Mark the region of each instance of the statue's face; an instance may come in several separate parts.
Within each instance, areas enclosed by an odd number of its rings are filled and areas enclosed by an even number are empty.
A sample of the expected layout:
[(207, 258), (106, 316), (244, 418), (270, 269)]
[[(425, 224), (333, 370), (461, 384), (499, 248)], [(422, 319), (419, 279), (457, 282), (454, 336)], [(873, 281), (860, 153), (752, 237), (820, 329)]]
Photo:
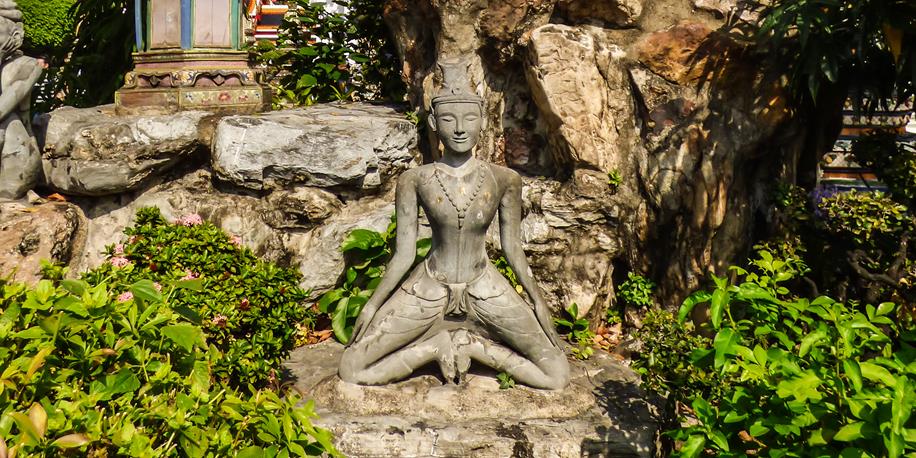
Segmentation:
[(474, 102), (450, 102), (438, 104), (435, 108), (435, 119), (430, 118), (430, 126), (438, 135), (443, 144), (448, 151), (459, 153), (466, 153), (472, 150), (478, 142), (483, 125), (483, 120), (480, 105)]

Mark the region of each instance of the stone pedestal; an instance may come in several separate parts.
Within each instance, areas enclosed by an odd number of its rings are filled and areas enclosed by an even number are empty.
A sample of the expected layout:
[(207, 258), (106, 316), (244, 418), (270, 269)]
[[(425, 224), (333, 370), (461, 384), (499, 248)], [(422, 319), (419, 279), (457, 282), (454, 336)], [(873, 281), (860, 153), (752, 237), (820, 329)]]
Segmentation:
[(558, 458), (603, 457), (654, 457), (659, 406), (637, 388), (638, 376), (605, 353), (597, 354), (587, 361), (572, 361), (572, 382), (563, 391), (542, 391), (521, 386), (500, 390), (494, 374), (473, 370), (464, 386), (444, 385), (433, 370), (400, 383), (381, 387), (364, 387), (343, 382), (336, 375), (336, 369), (343, 347), (337, 343), (327, 342), (295, 350), (287, 364), (298, 389), (315, 402), (320, 418), (315, 424), (333, 431), (336, 445), (344, 455), (352, 457), (494, 457)]
[(204, 110), (243, 114), (259, 112), (269, 108), (270, 98), (265, 89), (259, 84), (260, 71), (249, 67), (247, 52), (230, 50), (161, 50), (134, 54), (135, 68), (125, 76), (125, 84), (115, 95), (115, 103), (120, 114), (129, 114), (140, 111), (147, 107), (160, 107), (168, 111), (191, 110)]

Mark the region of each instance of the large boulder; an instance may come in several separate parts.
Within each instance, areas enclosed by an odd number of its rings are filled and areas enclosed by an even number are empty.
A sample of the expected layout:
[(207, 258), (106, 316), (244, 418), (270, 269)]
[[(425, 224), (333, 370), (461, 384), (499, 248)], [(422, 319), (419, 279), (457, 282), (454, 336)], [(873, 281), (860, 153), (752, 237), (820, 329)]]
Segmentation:
[(212, 154), (212, 167), (219, 178), (249, 189), (258, 190), (284, 189), (299, 185), (327, 188), (349, 188), (355, 190), (377, 190), (386, 181), (417, 162), (418, 156), (416, 145), (416, 127), (405, 115), (390, 107), (352, 104), (348, 105), (323, 105), (300, 109), (242, 116), (232, 116), (221, 119), (216, 129)]
[(65, 194), (88, 196), (112, 195), (138, 189), (177, 164), (185, 163), (207, 145), (207, 139), (200, 134), (201, 126), (211, 114), (204, 112), (189, 112), (128, 116), (115, 115), (113, 105), (86, 109), (66, 107), (52, 112), (42, 121), (46, 130), (39, 135), (43, 143), (43, 166), (47, 184), (52, 188)]
[(571, 362), (571, 382), (567, 388), (557, 391), (536, 390), (522, 386), (501, 390), (493, 372), (472, 370), (464, 385), (443, 384), (437, 376), (418, 374), (405, 381), (388, 386), (366, 387), (343, 382), (337, 376), (337, 367), (343, 347), (333, 341), (296, 349), (286, 364), (295, 387), (308, 398), (314, 399), (319, 417), (314, 423), (331, 431), (338, 449), (347, 456), (394, 458), (445, 456), (560, 458), (578, 458), (584, 456), (629, 457), (653, 457), (659, 417), (657, 402), (638, 389), (638, 376), (608, 354), (597, 354), (588, 360)]
[(620, 137), (631, 131), (633, 126), (632, 99), (626, 82), (626, 73), (622, 62), (627, 53), (618, 46), (605, 42), (603, 35), (590, 33), (588, 28), (551, 24), (532, 30), (528, 51), (528, 79), (534, 99), (543, 117), (550, 127), (550, 139), (556, 162), (565, 166), (573, 165), (607, 172), (619, 169), (623, 160), (621, 147), (628, 143)]
[(34, 283), (41, 279), (41, 261), (49, 261), (62, 264), (67, 267), (74, 267), (75, 259), (82, 251), (85, 241), (86, 221), (80, 209), (72, 204), (61, 202), (54, 202), (32, 205), (12, 202), (0, 203), (0, 279), (10, 276), (13, 280), (30, 283)]

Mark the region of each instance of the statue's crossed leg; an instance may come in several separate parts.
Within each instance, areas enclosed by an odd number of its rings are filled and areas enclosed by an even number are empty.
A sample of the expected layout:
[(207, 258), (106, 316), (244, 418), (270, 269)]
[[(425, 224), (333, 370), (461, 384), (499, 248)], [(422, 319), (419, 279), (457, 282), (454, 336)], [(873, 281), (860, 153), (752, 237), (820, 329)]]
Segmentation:
[(532, 387), (548, 389), (560, 389), (566, 385), (569, 375), (564, 353), (553, 346), (541, 331), (531, 308), (519, 297), (515, 300), (510, 296), (501, 297), (498, 304), (492, 301), (474, 300), (470, 305), (467, 319), (486, 330), (493, 339), (454, 325), (443, 328), (444, 301), (429, 301), (399, 289), (379, 312), (364, 334), (345, 351), (340, 364), (340, 375), (345, 381), (369, 385), (385, 384), (405, 378), (422, 366), (433, 361), (438, 363), (444, 376), (450, 381), (463, 380), (472, 360), (509, 374), (518, 381)]

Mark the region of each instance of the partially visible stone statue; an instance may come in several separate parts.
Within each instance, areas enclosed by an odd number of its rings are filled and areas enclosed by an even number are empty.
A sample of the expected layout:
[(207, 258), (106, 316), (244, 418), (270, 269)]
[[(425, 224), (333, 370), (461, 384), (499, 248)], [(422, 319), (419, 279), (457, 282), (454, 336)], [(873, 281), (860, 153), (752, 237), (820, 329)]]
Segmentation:
[[(569, 382), (569, 366), (564, 352), (560, 349), (549, 311), (529, 268), (520, 240), (522, 180), (515, 171), (475, 159), (473, 152), (483, 126), (482, 99), (469, 91), (464, 71), (458, 66), (443, 66), (444, 89), (433, 99), (428, 126), (437, 133), (445, 149), (440, 161), (404, 172), (399, 179), (396, 192), (397, 231), (396, 250), (377, 289), (357, 319), (351, 341), (342, 358), (338, 374), (345, 381), (376, 386), (403, 379), (423, 365), (436, 361), (447, 381), (462, 382), (473, 360), (509, 374), (517, 381), (536, 388), (561, 389)], [(498, 211), (501, 243), (506, 258), (535, 305), (530, 306), (487, 259), (484, 235)], [(419, 207), (423, 207), (432, 229), (432, 247), (425, 261), (409, 272), (415, 257)]]
[(14, 0), (0, 0), (0, 145), (0, 199), (19, 199), (37, 184), (41, 175), (41, 155), (31, 127), (30, 112), (31, 91), (42, 75), (42, 67), (36, 59), (24, 56), (20, 50), (23, 40), (22, 16)]

